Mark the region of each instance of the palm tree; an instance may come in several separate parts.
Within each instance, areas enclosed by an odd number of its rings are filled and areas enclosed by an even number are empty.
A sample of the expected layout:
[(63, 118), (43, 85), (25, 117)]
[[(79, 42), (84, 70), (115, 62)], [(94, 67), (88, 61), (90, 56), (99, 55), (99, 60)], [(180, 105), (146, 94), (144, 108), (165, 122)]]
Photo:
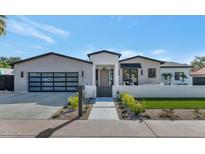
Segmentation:
[(3, 35), (7, 34), (6, 33), (6, 21), (5, 20), (7, 19), (5, 15), (0, 15), (0, 36)]
[(171, 82), (171, 78), (174, 76), (170, 73), (163, 73), (162, 75), (164, 78), (166, 82), (168, 79), (169, 83), (168, 83), (170, 86)]
[(173, 76), (172, 73), (167, 73), (168, 78), (169, 82), (169, 86), (171, 84), (171, 80)]
[(184, 82), (187, 77), (183, 72), (182, 74), (181, 72), (180, 77), (182, 81), (183, 84)]
[(166, 82), (168, 79), (168, 73), (163, 73), (162, 75), (164, 78)]

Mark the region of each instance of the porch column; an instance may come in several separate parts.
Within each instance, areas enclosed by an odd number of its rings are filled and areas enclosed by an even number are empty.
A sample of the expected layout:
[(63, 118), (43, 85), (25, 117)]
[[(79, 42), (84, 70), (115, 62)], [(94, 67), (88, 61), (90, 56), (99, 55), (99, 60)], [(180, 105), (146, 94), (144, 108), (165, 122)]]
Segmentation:
[(96, 85), (95, 81), (96, 81), (95, 77), (96, 77), (95, 73), (96, 75), (96, 66), (97, 65), (93, 64), (92, 69), (92, 85)]
[(114, 71), (114, 85), (119, 85), (119, 65), (117, 64), (115, 64)]

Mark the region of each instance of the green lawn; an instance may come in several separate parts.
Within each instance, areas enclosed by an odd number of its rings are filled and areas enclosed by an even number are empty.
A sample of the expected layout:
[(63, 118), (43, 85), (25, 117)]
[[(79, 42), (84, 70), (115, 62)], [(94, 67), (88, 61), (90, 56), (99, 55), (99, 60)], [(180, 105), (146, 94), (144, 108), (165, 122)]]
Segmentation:
[(142, 99), (144, 104), (147, 109), (205, 109), (205, 98), (199, 98), (201, 99), (195, 98), (163, 98), (144, 98), (146, 99)]

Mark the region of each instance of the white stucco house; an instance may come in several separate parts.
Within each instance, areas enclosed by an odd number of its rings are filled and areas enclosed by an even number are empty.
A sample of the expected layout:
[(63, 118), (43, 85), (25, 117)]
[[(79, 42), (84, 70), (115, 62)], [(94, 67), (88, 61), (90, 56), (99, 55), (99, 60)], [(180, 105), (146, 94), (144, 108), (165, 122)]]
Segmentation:
[[(190, 66), (183, 64), (171, 63), (166, 62), (146, 57), (140, 56), (136, 56), (124, 59), (120, 59), (121, 54), (119, 53), (103, 50), (88, 54), (89, 60), (84, 60), (60, 54), (52, 52), (22, 60), (14, 63), (13, 64), (15, 78), (14, 81), (14, 90), (17, 91), (42, 92), (51, 92), (76, 91), (76, 86), (79, 84), (88, 85), (96, 87), (96, 91), (98, 97), (104, 96), (108, 96), (112, 95), (112, 86), (125, 85), (129, 86), (133, 86), (155, 84), (161, 84), (165, 82), (162, 78), (162, 72), (170, 72), (176, 76), (177, 72), (184, 72), (188, 78), (186, 82), (188, 84), (192, 84), (191, 79), (189, 74), (190, 70)], [(176, 80), (173, 80), (173, 84), (176, 84), (180, 81)], [(178, 66), (173, 66), (175, 64)]]
[[(185, 64), (178, 63), (174, 62), (164, 62), (164, 63), (160, 65), (161, 80), (162, 82), (167, 84), (168, 81), (165, 81), (165, 78), (163, 76), (164, 73), (168, 73), (172, 74), (172, 78), (171, 79), (170, 84), (177, 85), (183, 84), (192, 85), (192, 76), (190, 76), (191, 72), (192, 66)], [(187, 77), (184, 80), (184, 82), (182, 82), (181, 74), (183, 74)]]

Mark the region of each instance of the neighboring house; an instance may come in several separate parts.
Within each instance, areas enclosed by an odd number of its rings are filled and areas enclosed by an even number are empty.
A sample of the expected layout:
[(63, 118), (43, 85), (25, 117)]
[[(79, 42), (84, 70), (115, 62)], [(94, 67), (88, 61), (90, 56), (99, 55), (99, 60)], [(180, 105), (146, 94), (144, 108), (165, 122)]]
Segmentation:
[[(51, 52), (49, 53), (30, 58), (13, 63), (15, 78), (15, 86), (14, 84), (15, 91), (76, 91), (76, 86), (79, 84), (97, 86), (97, 96), (104, 96), (99, 94), (111, 95), (109, 94), (112, 93), (112, 85), (133, 85), (156, 84), (161, 84), (161, 66), (165, 63), (162, 61), (153, 59), (141, 56), (137, 56), (119, 60), (121, 55), (121, 54), (114, 52), (104, 50), (95, 52), (88, 54), (89, 60), (84, 60)], [(177, 72), (179, 68), (176, 68)]]
[[(162, 74), (167, 73), (171, 73), (172, 75), (171, 81), (170, 81), (172, 85), (185, 84), (192, 85), (192, 77), (190, 75), (192, 66), (186, 64), (182, 64), (174, 62), (166, 62), (163, 64), (161, 64), (160, 69), (161, 77), (161, 81), (166, 84), (169, 82), (167, 80), (166, 82)], [(182, 74), (186, 74), (184, 75), (188, 78), (185, 78), (184, 83), (182, 83), (181, 73)]]
[(14, 74), (14, 70), (12, 69), (4, 68), (0, 68), (0, 75), (13, 75)]
[(193, 85), (205, 85), (205, 66), (204, 66), (200, 68), (192, 71), (191, 74), (191, 75), (193, 78)]

